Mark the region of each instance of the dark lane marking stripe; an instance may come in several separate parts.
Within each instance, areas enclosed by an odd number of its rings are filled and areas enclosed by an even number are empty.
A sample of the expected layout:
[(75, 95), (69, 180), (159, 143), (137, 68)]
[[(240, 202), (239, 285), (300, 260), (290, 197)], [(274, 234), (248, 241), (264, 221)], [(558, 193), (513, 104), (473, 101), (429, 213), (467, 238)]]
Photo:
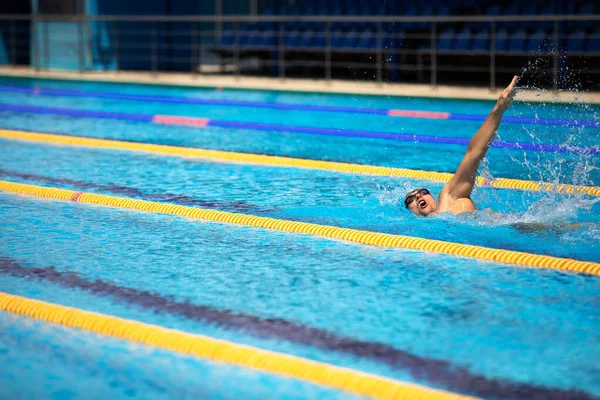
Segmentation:
[[(209, 208), (214, 208), (222, 210), (251, 211), (266, 214), (278, 211), (274, 209), (263, 209), (254, 205), (241, 202), (228, 202), (200, 200), (183, 194), (157, 193), (144, 193), (140, 189), (112, 184), (99, 184), (64, 178), (56, 178), (34, 174), (28, 174), (0, 169), (0, 176), (12, 177), (32, 181), (42, 182), (52, 184), (64, 184), (73, 186), (82, 189), (96, 189), (109, 192), (116, 194), (124, 194), (137, 197), (148, 200), (173, 203), (189, 206), (197, 206)], [(77, 201), (76, 197), (73, 201)]]
[[(424, 135), (402, 134), (391, 132), (381, 132), (345, 129), (310, 127), (231, 121), (212, 120), (205, 118), (178, 116), (122, 113), (84, 110), (65, 108), (33, 106), (26, 105), (0, 104), (0, 111), (56, 115), (80, 118), (84, 117), (95, 118), (103, 118), (169, 125), (174, 125), (201, 128), (208, 126), (232, 129), (278, 132), (331, 136), (369, 138), (416, 143), (430, 143), (467, 146), (470, 142), (470, 138), (441, 137)], [(491, 147), (518, 150), (583, 154), (600, 154), (600, 147), (589, 147), (513, 142), (497, 140), (491, 143)]]
[(172, 297), (118, 285), (98, 279), (90, 281), (75, 273), (58, 271), (52, 266), (43, 268), (25, 267), (6, 257), (0, 257), (0, 272), (16, 277), (46, 281), (68, 288), (84, 290), (95, 295), (106, 295), (157, 313), (164, 313), (179, 316), (199, 322), (243, 331), (261, 338), (274, 338), (329, 351), (334, 351), (382, 363), (394, 368), (405, 370), (415, 379), (441, 385), (451, 390), (486, 398), (511, 399), (517, 398), (528, 399), (594, 399), (592, 395), (579, 390), (567, 390), (543, 387), (522, 383), (513, 383), (473, 374), (467, 368), (454, 365), (446, 361), (420, 357), (382, 343), (364, 341), (347, 337), (322, 329), (307, 326), (279, 318), (264, 318), (230, 310), (220, 310), (212, 307), (192, 304), (187, 301), (177, 301)]
[[(11, 86), (0, 86), (0, 92), (33, 94), (37, 95), (94, 98), (105, 98), (123, 100), (129, 100), (145, 102), (157, 102), (177, 104), (188, 104), (245, 107), (262, 108), (282, 110), (352, 113), (366, 115), (377, 115), (395, 117), (405, 117), (427, 119), (444, 119), (474, 121), (483, 121), (487, 117), (483, 115), (455, 114), (444, 112), (412, 110), (384, 109), (357, 107), (350, 107), (319, 105), (309, 105), (282, 103), (262, 102), (220, 99), (207, 99), (165, 96), (153, 96), (70, 90), (19, 87)], [(600, 127), (600, 121), (596, 121), (538, 118), (512, 117), (503, 119), (506, 123), (523, 123), (562, 126)]]

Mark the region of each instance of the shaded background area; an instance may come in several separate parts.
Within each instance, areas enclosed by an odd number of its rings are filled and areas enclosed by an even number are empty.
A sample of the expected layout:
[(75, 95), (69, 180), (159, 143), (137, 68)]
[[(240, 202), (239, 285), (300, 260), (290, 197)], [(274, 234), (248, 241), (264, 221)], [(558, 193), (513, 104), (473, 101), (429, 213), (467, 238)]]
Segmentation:
[[(491, 1), (434, 1), (423, 3), (413, 0), (388, 1), (370, 0), (288, 0), (284, 1), (266, 0), (147, 0), (23, 0), (1, 4), (0, 9), (0, 64), (29, 65), (37, 69), (154, 71), (199, 74), (266, 76), (279, 78), (344, 79), (358, 81), (401, 82), (498, 87), (518, 70), (523, 77), (520, 84), (544, 89), (600, 90), (600, 5), (592, 0), (555, 0), (551, 2), (515, 0), (501, 4)], [(5, 16), (14, 14), (23, 15), (18, 21)], [(222, 20), (231, 16), (247, 18)]]

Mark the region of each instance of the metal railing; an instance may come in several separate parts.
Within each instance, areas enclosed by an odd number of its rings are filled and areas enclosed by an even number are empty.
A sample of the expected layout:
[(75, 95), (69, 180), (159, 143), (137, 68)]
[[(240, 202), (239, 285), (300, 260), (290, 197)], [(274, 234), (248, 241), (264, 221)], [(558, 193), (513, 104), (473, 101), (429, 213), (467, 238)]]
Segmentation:
[[(82, 71), (96, 69), (188, 72), (194, 76), (199, 74), (266, 75), (283, 79), (300, 76), (325, 79), (347, 78), (380, 82), (427, 82), (435, 88), (440, 81), (472, 80), (495, 88), (498, 75), (515, 73), (528, 64), (535, 63), (535, 76), (551, 89), (558, 90), (564, 68), (586, 76), (592, 87), (600, 82), (600, 51), (598, 45), (591, 51), (569, 45), (579, 39), (600, 42), (599, 15), (477, 16), (372, 16), (87, 16), (1, 15), (0, 26), (11, 64), (16, 64), (26, 50), (29, 54), (29, 64), (37, 70), (59, 68), (64, 64)], [(524, 27), (531, 32), (519, 31), (519, 27)], [(473, 31), (462, 31), (466, 26)], [(583, 27), (584, 33), (576, 31)]]

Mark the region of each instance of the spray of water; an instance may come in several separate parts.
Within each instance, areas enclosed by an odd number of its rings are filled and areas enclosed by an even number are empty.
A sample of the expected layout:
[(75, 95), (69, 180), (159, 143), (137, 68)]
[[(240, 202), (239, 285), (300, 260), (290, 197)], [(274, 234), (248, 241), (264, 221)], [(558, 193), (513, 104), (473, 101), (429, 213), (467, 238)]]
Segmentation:
[[(552, 97), (552, 102), (523, 102), (513, 109), (514, 116), (532, 118), (538, 121), (542, 118), (552, 119), (585, 120), (594, 120), (598, 118), (599, 108), (589, 104), (580, 92), (583, 85), (581, 76), (568, 69), (565, 59), (560, 62), (566, 66), (559, 71), (562, 90), (573, 93), (573, 97), (569, 103), (562, 103), (545, 88), (551, 87), (547, 81), (553, 77), (540, 71), (548, 70), (546, 63), (548, 58), (532, 58), (520, 72), (521, 80), (520, 89), (536, 90), (537, 96)], [(533, 152), (506, 152), (504, 163), (521, 165), (527, 173), (519, 178), (537, 181), (551, 182), (555, 184), (568, 183), (579, 185), (597, 186), (599, 175), (598, 156), (591, 154), (576, 154)], [(582, 195), (566, 195), (549, 192), (541, 193), (532, 203), (531, 196), (521, 196), (521, 208), (526, 211), (504, 213), (502, 218), (485, 218), (480, 222), (495, 224), (536, 223), (558, 223), (575, 222), (585, 217), (600, 200)], [(518, 140), (539, 144), (550, 143), (565, 146), (591, 147), (600, 143), (600, 130), (592, 127), (579, 126), (575, 123), (567, 127), (552, 126), (536, 123), (526, 123), (518, 127)], [(476, 192), (482, 204), (499, 204), (507, 210), (511, 210), (511, 204), (498, 190), (487, 189)], [(485, 159), (480, 168), (480, 174), (487, 179), (494, 179), (489, 167), (489, 163)]]
[[(482, 211), (474, 220), (458, 219), (459, 223), (499, 226), (518, 224), (565, 224), (583, 221), (600, 224), (592, 209), (600, 200), (582, 195), (567, 195), (551, 192), (531, 194), (526, 192), (512, 193), (509, 197), (504, 189), (476, 188), (473, 197)], [(593, 154), (577, 154), (530, 152), (524, 150), (520, 152), (506, 151), (503, 162), (507, 165), (520, 165), (526, 175), (514, 176), (523, 179), (558, 184), (567, 183), (579, 185), (598, 186), (599, 171), (598, 156)], [(561, 72), (561, 86), (574, 94), (571, 103), (559, 103), (554, 96), (552, 102), (519, 102), (513, 109), (513, 116), (539, 119), (597, 120), (600, 109), (587, 103), (584, 95), (579, 94), (584, 85), (580, 82), (580, 78), (566, 67)], [(600, 129), (582, 126), (551, 126), (540, 123), (525, 123), (520, 126), (513, 125), (509, 128), (504, 124), (500, 131), (500, 137), (506, 132), (517, 136), (506, 139), (539, 144), (551, 143), (556, 145), (589, 147), (600, 144)], [(538, 96), (548, 97), (551, 93), (548, 88), (548, 75), (538, 72), (548, 68), (544, 63), (547, 58), (533, 58), (520, 72), (521, 80), (520, 89), (536, 90)], [(389, 185), (378, 185), (377, 198), (382, 206), (402, 206), (402, 200), (405, 194), (416, 187), (414, 182), (399, 180)], [(495, 178), (490, 169), (489, 161), (486, 157), (481, 164), (479, 174), (487, 180), (491, 180)], [(600, 227), (597, 234), (596, 238), (600, 238)]]

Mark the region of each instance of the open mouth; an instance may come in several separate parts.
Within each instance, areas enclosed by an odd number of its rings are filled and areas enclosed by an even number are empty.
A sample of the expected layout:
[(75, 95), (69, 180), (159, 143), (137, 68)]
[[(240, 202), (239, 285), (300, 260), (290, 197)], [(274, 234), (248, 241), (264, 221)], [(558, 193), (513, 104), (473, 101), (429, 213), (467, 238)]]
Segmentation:
[(427, 206), (427, 202), (425, 200), (421, 199), (420, 201), (419, 199), (418, 206), (422, 209), (423, 209)]

